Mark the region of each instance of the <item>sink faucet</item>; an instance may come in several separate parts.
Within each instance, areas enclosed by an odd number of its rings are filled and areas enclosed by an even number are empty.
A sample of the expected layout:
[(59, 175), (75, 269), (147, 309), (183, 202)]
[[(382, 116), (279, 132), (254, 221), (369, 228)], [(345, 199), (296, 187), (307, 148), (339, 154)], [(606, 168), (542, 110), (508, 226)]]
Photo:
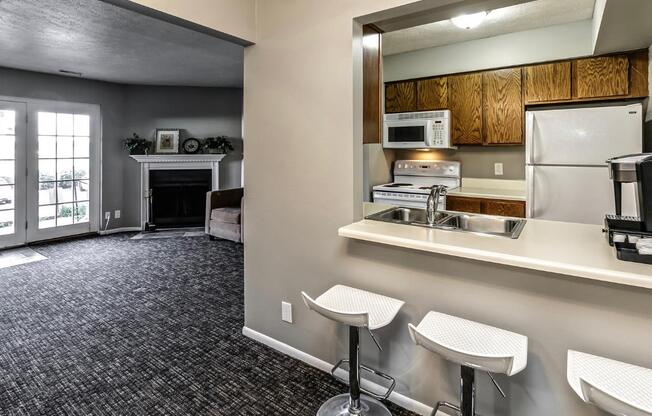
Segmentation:
[(430, 188), (430, 192), (429, 196), (427, 200), (427, 223), (431, 226), (435, 225), (435, 221), (436, 213), (438, 208), (440, 196), (445, 196), (447, 191), (447, 187), (443, 185), (435, 185)]

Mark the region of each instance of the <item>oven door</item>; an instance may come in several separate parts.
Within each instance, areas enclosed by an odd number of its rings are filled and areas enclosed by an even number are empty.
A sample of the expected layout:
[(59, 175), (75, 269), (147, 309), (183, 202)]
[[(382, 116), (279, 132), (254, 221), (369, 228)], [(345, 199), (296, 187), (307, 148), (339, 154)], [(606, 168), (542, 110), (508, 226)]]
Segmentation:
[(432, 142), (433, 129), (432, 126), (432, 120), (427, 119), (425, 120), (415, 120), (385, 121), (384, 126), (383, 146), (386, 148), (402, 148), (411, 149), (428, 148)]

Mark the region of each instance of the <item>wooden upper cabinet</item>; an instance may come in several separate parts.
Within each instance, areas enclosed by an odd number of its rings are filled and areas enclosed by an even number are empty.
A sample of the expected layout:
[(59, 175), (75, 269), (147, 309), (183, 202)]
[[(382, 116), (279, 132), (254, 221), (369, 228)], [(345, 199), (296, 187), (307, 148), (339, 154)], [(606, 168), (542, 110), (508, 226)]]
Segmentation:
[(578, 99), (620, 96), (624, 96), (629, 94), (629, 60), (627, 56), (623, 55), (609, 56), (581, 59), (574, 61), (573, 66), (573, 75), (575, 95)]
[(629, 55), (629, 96), (633, 98), (640, 98), (649, 96), (648, 85), (648, 74), (649, 54), (649, 50), (643, 50)]
[(569, 100), (572, 98), (571, 91), (571, 62), (557, 62), (554, 63), (526, 66), (523, 71), (525, 79), (525, 90), (524, 95), (526, 104), (544, 102)]
[(385, 113), (407, 112), (416, 111), (416, 81), (405, 81), (403, 82), (394, 82), (386, 84), (385, 95)]
[(439, 78), (434, 78), (419, 80), (417, 82), (417, 111), (439, 110), (448, 108), (448, 92), (447, 77), (437, 77)]
[(472, 74), (448, 76), (448, 92), (449, 108), (451, 112), (451, 138), (453, 144), (483, 144), (482, 131), (482, 73), (474, 73)]
[(483, 125), (483, 136), (485, 144), (523, 144), (523, 110), (521, 72), (520, 68), (505, 69), (485, 72), (482, 75)]

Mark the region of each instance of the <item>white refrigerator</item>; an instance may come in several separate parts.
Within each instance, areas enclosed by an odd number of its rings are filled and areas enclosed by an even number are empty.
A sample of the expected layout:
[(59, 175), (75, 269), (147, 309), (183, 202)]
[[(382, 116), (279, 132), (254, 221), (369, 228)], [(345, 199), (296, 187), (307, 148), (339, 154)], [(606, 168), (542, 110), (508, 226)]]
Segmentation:
[[(527, 217), (532, 218), (603, 225), (605, 214), (615, 213), (613, 184), (610, 179), (606, 160), (612, 157), (642, 152), (643, 121), (642, 104), (638, 104), (603, 107), (539, 110), (527, 111), (526, 116), (526, 157)], [(623, 189), (623, 215), (637, 215), (634, 184), (624, 184)]]

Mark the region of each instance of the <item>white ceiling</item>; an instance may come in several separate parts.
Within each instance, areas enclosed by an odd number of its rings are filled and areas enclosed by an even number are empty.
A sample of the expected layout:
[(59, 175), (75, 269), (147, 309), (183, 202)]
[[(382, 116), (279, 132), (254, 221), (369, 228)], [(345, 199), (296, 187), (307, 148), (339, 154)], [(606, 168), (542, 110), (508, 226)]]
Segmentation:
[(156, 19), (97, 0), (0, 0), (0, 66), (58, 74), (60, 69), (83, 73), (83, 78), (132, 84), (241, 87), (243, 83), (243, 47), (215, 37)]
[(476, 28), (467, 30), (455, 27), (449, 19), (441, 21), (383, 34), (383, 54), (388, 55), (489, 37), (543, 27), (590, 19), (593, 14), (595, 0), (536, 0), (530, 2), (492, 10), (482, 24)]

